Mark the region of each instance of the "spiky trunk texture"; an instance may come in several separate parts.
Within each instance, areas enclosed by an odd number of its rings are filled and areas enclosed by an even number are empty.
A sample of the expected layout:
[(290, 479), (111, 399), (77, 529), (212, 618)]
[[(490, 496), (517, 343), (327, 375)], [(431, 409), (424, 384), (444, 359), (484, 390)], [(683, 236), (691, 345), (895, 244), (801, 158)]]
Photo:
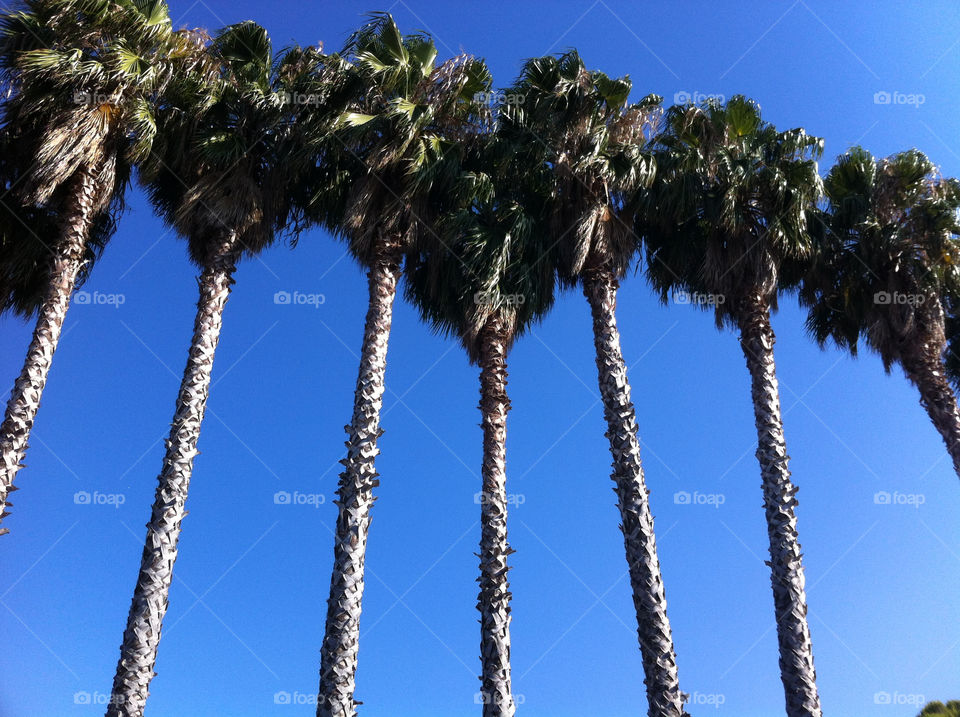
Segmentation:
[[(0, 431), (0, 523), (8, 514), (6, 508), (12, 504), (7, 501), (8, 494), (18, 488), (12, 484), (28, 448), (28, 441), (74, 289), (77, 276), (83, 264), (86, 243), (96, 210), (97, 185), (93, 170), (81, 170), (77, 175), (71, 188), (69, 204), (65, 208), (61, 233), (52, 260), (48, 287), (41, 307), (21, 374), (14, 384)], [(2, 528), (0, 535), (8, 533), (8, 529)]]
[(141, 717), (149, 694), (163, 621), (167, 608), (182, 520), (186, 515), (185, 505), (209, 390), (214, 357), (221, 330), (223, 313), (230, 292), (239, 251), (237, 236), (231, 233), (213, 248), (199, 280), (199, 298), (191, 346), (177, 401), (147, 532), (139, 573), (124, 635), (107, 717)]
[(379, 483), (374, 461), (378, 454), (377, 441), (382, 432), (380, 422), (388, 343), (402, 257), (398, 242), (387, 238), (379, 248), (375, 261), (369, 272), (369, 300), (351, 425), (347, 426), (347, 457), (341, 461), (345, 468), (340, 475), (337, 504), (339, 509), (335, 542), (334, 561), (324, 639), (321, 651), (321, 665), (317, 717), (354, 717), (358, 703), (354, 698), (359, 645), (359, 624), (365, 580), (365, 552), (371, 517), (370, 512), (374, 501), (373, 490)]
[(790, 717), (821, 717), (821, 708), (816, 686), (816, 675), (808, 623), (804, 573), (795, 512), (797, 490), (790, 479), (773, 350), (775, 338), (771, 325), (768, 301), (758, 292), (746, 298), (740, 318), (741, 345), (751, 377), (753, 401), (758, 438), (757, 456), (761, 470), (763, 496), (768, 530), (771, 576), (777, 624), (781, 675), (786, 697), (786, 714)]
[(678, 672), (671, 628), (666, 611), (666, 600), (657, 551), (654, 527), (641, 460), (635, 409), (632, 402), (626, 367), (622, 354), (615, 313), (618, 282), (608, 273), (601, 272), (583, 278), (583, 290), (591, 309), (599, 384), (613, 463), (612, 477), (615, 486), (638, 626), (638, 635), (643, 664), (650, 717), (683, 717), (686, 713), (683, 706), (684, 696), (679, 687)]
[(506, 342), (503, 329), (497, 319), (492, 319), (480, 336), (479, 363), (483, 443), (479, 596), (477, 607), (481, 614), (481, 644), (483, 717), (512, 717), (516, 711), (511, 689), (510, 646), (511, 598), (508, 579), (508, 557), (513, 551), (507, 541), (506, 446), (506, 420), (510, 405), (507, 390)]
[(933, 424), (941, 435), (945, 443), (956, 473), (960, 476), (960, 413), (958, 409), (956, 397), (945, 374), (945, 369), (941, 360), (942, 348), (935, 345), (926, 344), (903, 354), (902, 363), (907, 377), (919, 390), (921, 404), (927, 412)]

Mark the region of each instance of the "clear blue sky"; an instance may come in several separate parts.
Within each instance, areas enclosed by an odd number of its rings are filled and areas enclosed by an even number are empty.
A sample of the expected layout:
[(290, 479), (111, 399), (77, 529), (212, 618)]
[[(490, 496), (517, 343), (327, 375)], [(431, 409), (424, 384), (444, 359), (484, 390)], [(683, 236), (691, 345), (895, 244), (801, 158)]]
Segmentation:
[[(148, 715), (312, 715), (313, 706), (274, 704), (288, 692), (293, 704), (314, 696), (332, 558), (333, 496), (352, 401), (366, 300), (365, 277), (330, 236), (313, 231), (292, 251), (282, 245), (241, 266), (226, 316)], [(101, 700), (109, 692), (197, 300), (194, 268), (186, 260), (185, 244), (156, 220), (137, 191), (130, 212), (85, 289), (99, 299), (71, 308), (19, 483), (0, 568), (0, 716), (103, 714)], [(830, 717), (913, 717), (923, 700), (960, 698), (960, 484), (914, 390), (898, 372), (886, 377), (877, 358), (819, 351), (804, 335), (800, 310), (787, 298), (775, 320), (777, 360), (807, 574), (810, 620), (823, 707)], [(778, 127), (800, 126), (826, 139), (825, 172), (835, 155), (859, 142), (878, 155), (919, 146), (952, 175), (960, 174), (960, 116), (957, 112), (960, 8), (954, 3), (784, 1), (641, 3), (608, 0), (472, 3), (401, 0), (390, 8), (404, 30), (429, 29), (446, 57), (463, 49), (486, 57), (500, 86), (511, 82), (524, 58), (577, 46), (590, 66), (633, 77), (636, 94), (749, 94)], [(619, 317), (639, 421), (681, 678), (694, 714), (769, 717), (783, 710), (748, 376), (736, 337), (688, 306), (659, 306), (641, 277), (630, 277), (621, 291)], [(518, 504), (511, 514), (514, 685), (522, 714), (532, 717), (632, 716), (646, 713), (642, 673), (595, 373), (588, 311), (582, 296), (572, 293), (511, 355), (508, 489)], [(480, 442), (477, 373), (454, 343), (432, 336), (408, 306), (398, 302), (389, 356), (378, 496), (369, 545), (357, 695), (368, 717), (477, 715), (478, 631), (476, 601)], [(366, 11), (388, 8), (360, 3), (172, 0), (176, 24), (211, 28), (251, 18), (266, 26), (278, 47), (293, 41), (337, 48)], [(9, 317), (1, 321), (0, 379), (9, 387), (19, 371), (32, 327)], [(273, 304), (277, 291), (324, 295), (322, 306)], [(722, 497), (722, 506), (676, 504), (679, 491)], [(922, 104), (875, 104), (876, 92), (923, 95)], [(322, 496), (298, 505), (274, 504), (277, 491)], [(876, 505), (878, 490), (914, 497), (913, 504)], [(76, 504), (80, 491), (120, 504)], [(105, 295), (123, 295), (122, 306), (94, 303)]]

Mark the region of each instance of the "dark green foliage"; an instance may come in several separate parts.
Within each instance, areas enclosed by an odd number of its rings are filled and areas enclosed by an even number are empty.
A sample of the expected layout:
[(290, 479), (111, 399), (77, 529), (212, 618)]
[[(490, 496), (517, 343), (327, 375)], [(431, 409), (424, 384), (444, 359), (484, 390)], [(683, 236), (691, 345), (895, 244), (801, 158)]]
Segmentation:
[(856, 354), (860, 339), (879, 354), (886, 369), (901, 361), (905, 352), (932, 341), (942, 347), (944, 340), (943, 300), (958, 296), (960, 285), (960, 243), (957, 211), (960, 207), (960, 182), (940, 177), (933, 163), (920, 151), (909, 150), (878, 161), (859, 146), (840, 156), (824, 182), (829, 206), (818, 214), (818, 229), (812, 234), (816, 244), (815, 260), (803, 286), (802, 299), (809, 308), (807, 328), (819, 345), (831, 341)]
[(725, 104), (673, 106), (667, 113), (665, 130), (658, 141), (656, 182), (642, 197), (643, 209), (636, 228), (645, 239), (648, 277), (665, 302), (674, 290), (709, 299), (691, 302), (701, 308), (714, 310), (718, 325), (737, 323), (746, 296), (756, 291), (774, 309), (778, 294), (799, 272), (794, 264), (808, 261), (812, 250), (807, 227), (810, 211), (822, 192), (816, 161), (822, 150), (822, 141), (798, 129), (781, 132), (762, 118), (758, 104), (738, 95)]
[(352, 36), (337, 58), (342, 64), (339, 97), (353, 90), (349, 105), (338, 119), (333, 133), (326, 139), (317, 166), (319, 175), (311, 184), (317, 188), (307, 212), (312, 220), (333, 230), (348, 241), (353, 255), (362, 263), (369, 263), (379, 242), (387, 235), (409, 248), (436, 240), (433, 222), (443, 212), (464, 153), (489, 124), (489, 111), (480, 98), (490, 87), (490, 76), (484, 62), (463, 54), (437, 65), (437, 51), (432, 39), (421, 33), (402, 35), (390, 14), (378, 13)]
[(649, 148), (649, 135), (661, 114), (661, 98), (653, 94), (630, 106), (627, 102), (633, 84), (628, 77), (614, 79), (598, 71), (588, 70), (577, 51), (527, 60), (516, 83), (501, 93), (502, 104), (498, 112), (501, 134), (512, 142), (532, 177), (551, 204), (550, 221), (553, 249), (562, 282), (573, 285), (584, 271), (608, 270), (618, 277), (623, 275), (639, 247), (633, 231), (634, 193), (653, 179), (655, 166)]
[(554, 299), (555, 271), (549, 252), (550, 240), (544, 197), (530, 185), (524, 164), (518, 160), (512, 143), (493, 134), (475, 146), (476, 151), (467, 156), (453, 193), (461, 205), (444, 216), (438, 224), (438, 245), (409, 258), (407, 265), (407, 296), (420, 310), (422, 317), (439, 332), (458, 337), (473, 362), (478, 359), (482, 332), (493, 321), (500, 326), (507, 346), (549, 311)]

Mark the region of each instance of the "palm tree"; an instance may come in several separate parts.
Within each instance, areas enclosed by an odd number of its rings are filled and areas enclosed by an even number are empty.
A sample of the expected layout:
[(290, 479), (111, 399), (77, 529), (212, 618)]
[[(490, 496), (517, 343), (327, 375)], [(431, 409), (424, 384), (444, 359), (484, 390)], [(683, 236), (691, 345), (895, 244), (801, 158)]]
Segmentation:
[(631, 106), (627, 103), (632, 84), (629, 78), (613, 79), (599, 71), (588, 71), (577, 51), (534, 59), (527, 61), (516, 84), (506, 92), (501, 123), (529, 164), (545, 168), (555, 257), (561, 283), (570, 287), (580, 286), (591, 308), (598, 377), (613, 462), (613, 474), (638, 626), (650, 715), (654, 717), (682, 717), (684, 696), (679, 687), (676, 659), (656, 545), (654, 526), (642, 467), (635, 409), (631, 398), (615, 315), (617, 287), (638, 250), (633, 231), (634, 193), (652, 179), (655, 165), (646, 149), (648, 130), (659, 116), (662, 98), (652, 95)]
[(478, 609), (481, 614), (481, 693), (484, 717), (511, 717), (516, 710), (511, 687), (510, 648), (510, 599), (507, 558), (513, 551), (507, 543), (506, 420), (510, 405), (507, 389), (507, 355), (516, 338), (547, 313), (553, 302), (555, 278), (552, 263), (543, 259), (550, 253), (541, 197), (530, 191), (529, 177), (523, 176), (528, 166), (515, 160), (510, 142), (499, 146), (485, 141), (473, 156), (454, 193), (464, 201), (464, 207), (451, 213), (440, 222), (443, 244), (424, 249), (408, 262), (408, 296), (434, 330), (458, 338), (471, 362), (479, 366), (483, 440), (480, 561)]
[(775, 337), (769, 320), (780, 290), (786, 287), (784, 271), (810, 254), (807, 213), (822, 192), (816, 159), (822, 150), (822, 142), (798, 129), (781, 132), (762, 119), (759, 106), (739, 95), (724, 105), (676, 106), (669, 110), (657, 157), (658, 178), (648, 195), (639, 228), (646, 242), (648, 276), (665, 302), (671, 292), (686, 292), (696, 306), (713, 309), (719, 328), (725, 324), (737, 329), (751, 379), (764, 503), (768, 530), (771, 574), (780, 654), (780, 664), (788, 717), (817, 717), (821, 714), (808, 624), (804, 574), (795, 513), (797, 489), (790, 480), (773, 351)]
[(272, 243), (287, 222), (290, 209), (288, 188), (300, 177), (301, 154), (294, 131), (295, 105), (288, 101), (288, 86), (301, 75), (312, 73), (318, 57), (316, 51), (295, 49), (275, 64), (267, 31), (250, 21), (224, 28), (209, 45), (207, 59), (190, 70), (178, 93), (167, 96), (158, 120), (157, 147), (143, 167), (141, 178), (158, 213), (188, 241), (191, 260), (201, 268), (200, 293), (193, 335), (149, 523), (140, 568), (114, 680), (108, 717), (139, 717), (143, 713), (156, 658), (185, 507), (225, 304), (230, 294), (235, 268), (242, 255), (254, 255)]
[[(37, 303), (37, 322), (22, 371), (14, 385), (0, 429), (0, 521), (5, 515), (6, 499), (21, 465), (71, 297), (79, 275), (96, 247), (89, 246), (92, 227), (102, 220), (99, 242), (106, 238), (103, 214), (119, 208), (130, 165), (143, 159), (149, 151), (154, 131), (152, 101), (170, 78), (170, 64), (184, 43), (184, 35), (172, 31), (166, 4), (158, 0), (25, 0), (17, 11), (5, 14), (0, 21), (0, 82), (13, 94), (3, 107), (3, 126), (18, 162), (8, 156), (2, 181), (5, 204), (21, 204), (38, 213), (55, 211), (54, 231), (48, 222), (42, 225), (48, 247), (42, 299), (30, 299), (22, 308)], [(8, 237), (6, 260), (19, 261), (38, 249), (21, 245), (36, 241), (24, 231), (15, 239)], [(29, 263), (5, 271), (22, 272)]]
[(472, 97), (489, 87), (489, 75), (483, 63), (462, 55), (437, 65), (434, 41), (422, 34), (402, 35), (390, 14), (379, 14), (351, 37), (343, 52), (360, 86), (350, 110), (342, 115), (336, 132), (326, 146), (331, 155), (315, 183), (318, 190), (308, 213), (346, 240), (353, 256), (368, 269), (369, 297), (352, 418), (347, 429), (347, 453), (338, 486), (338, 516), (328, 611), (322, 648), (317, 715), (321, 717), (351, 717), (356, 714), (354, 698), (366, 544), (378, 475), (375, 468), (388, 344), (395, 296), (404, 252), (430, 233), (437, 193), (445, 192), (452, 156), (458, 152), (458, 139), (468, 140), (476, 131), (478, 104)]
[(919, 150), (904, 151), (878, 162), (864, 149), (856, 146), (839, 158), (824, 181), (829, 206), (822, 216), (813, 268), (803, 283), (802, 299), (810, 308), (806, 326), (822, 347), (829, 339), (856, 355), (860, 338), (879, 355), (887, 372), (897, 363), (920, 392), (920, 400), (946, 445), (956, 470), (960, 476), (960, 416), (955, 395), (949, 383), (944, 357), (948, 355), (944, 302), (960, 295), (960, 247), (957, 211), (960, 206), (960, 182), (940, 177), (933, 163)]

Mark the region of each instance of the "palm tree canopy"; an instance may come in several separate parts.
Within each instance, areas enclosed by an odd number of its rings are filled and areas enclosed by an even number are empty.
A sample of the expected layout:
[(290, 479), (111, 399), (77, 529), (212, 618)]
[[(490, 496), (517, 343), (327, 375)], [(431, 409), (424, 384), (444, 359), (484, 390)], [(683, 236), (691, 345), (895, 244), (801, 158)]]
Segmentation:
[(378, 13), (349, 39), (339, 56), (353, 79), (354, 96), (347, 110), (341, 114), (327, 146), (326, 169), (317, 181), (311, 209), (314, 221), (324, 224), (346, 239), (354, 256), (362, 263), (371, 263), (378, 238), (388, 234), (410, 247), (433, 234), (432, 223), (442, 207), (448, 186), (455, 180), (462, 154), (486, 126), (490, 115), (482, 97), (492, 83), (485, 62), (464, 54), (437, 64), (437, 49), (432, 39), (423, 33), (402, 34), (390, 14)]
[(775, 309), (778, 290), (794, 282), (795, 263), (805, 261), (811, 252), (807, 217), (823, 191), (817, 165), (823, 142), (799, 129), (780, 131), (762, 119), (759, 105), (743, 96), (735, 96), (723, 105), (714, 102), (672, 107), (667, 113), (664, 133), (658, 138), (657, 177), (649, 191), (642, 194), (643, 210), (639, 215), (638, 232), (645, 239), (648, 277), (665, 302), (672, 291), (682, 291), (714, 299), (695, 303), (702, 308), (714, 308), (717, 324), (736, 324), (746, 297), (757, 292)]
[(97, 174), (99, 193), (96, 204), (99, 210), (118, 197), (128, 177), (127, 163), (140, 161), (148, 154), (155, 131), (153, 102), (171, 77), (172, 65), (187, 49), (185, 33), (173, 32), (167, 6), (162, 0), (24, 0), (18, 10), (5, 14), (0, 22), (0, 78), (12, 96), (5, 104), (2, 121), (17, 141), (31, 144), (30, 160), (16, 191), (27, 204), (43, 205), (83, 166)]
[(549, 233), (543, 196), (529, 182), (524, 165), (513, 151), (514, 143), (489, 135), (468, 156), (451, 194), (462, 202), (460, 208), (446, 213), (437, 224), (441, 244), (408, 257), (406, 296), (420, 309), (421, 317), (439, 333), (458, 338), (473, 363), (479, 359), (482, 334), (487, 327), (497, 324), (507, 348), (534, 323), (544, 317), (554, 303), (555, 267), (549, 259)]
[(81, 167), (96, 174), (97, 195), (93, 198), (96, 216), (88, 234), (83, 265), (76, 282), (82, 284), (114, 231), (120, 215), (131, 164), (142, 159), (150, 149), (155, 129), (153, 103), (170, 78), (171, 67), (185, 50), (186, 34), (172, 31), (166, 4), (157, 0), (27, 0), (0, 17), (0, 78), (5, 100), (0, 113), (0, 313), (10, 309), (27, 318), (38, 310), (46, 290), (50, 259), (61, 230), (61, 213), (70, 196), (70, 180)]
[(908, 150), (879, 161), (863, 148), (855, 147), (839, 158), (824, 182), (829, 205), (822, 215), (821, 230), (813, 232), (817, 247), (812, 268), (804, 282), (800, 298), (810, 307), (806, 327), (821, 346), (831, 340), (855, 354), (861, 338), (879, 354), (887, 371), (904, 353), (931, 342), (942, 349), (944, 338), (944, 321), (941, 300), (945, 295), (960, 296), (960, 249), (958, 215), (960, 204), (960, 182), (942, 178), (933, 163), (920, 151)]
[[(30, 165), (25, 153), (31, 150), (30, 145), (12, 141), (8, 132), (0, 128), (0, 315), (10, 310), (24, 318), (33, 317), (41, 305), (47, 290), (50, 261), (55, 249), (56, 238), (62, 229), (60, 214), (53, 208), (24, 205), (13, 191), (21, 179), (23, 170)], [(91, 229), (86, 246), (85, 260), (77, 280), (78, 287), (86, 279), (95, 261), (115, 229), (117, 217), (114, 212), (104, 211), (99, 213)], [(65, 188), (61, 188), (50, 203), (59, 207)]]
[(530, 167), (541, 167), (552, 204), (551, 223), (561, 281), (574, 283), (582, 271), (606, 267), (619, 277), (625, 272), (637, 250), (633, 229), (634, 193), (653, 179), (655, 164), (648, 147), (650, 132), (662, 114), (662, 98), (651, 94), (634, 104), (627, 103), (633, 85), (629, 77), (611, 78), (602, 72), (588, 70), (576, 50), (527, 60), (515, 85), (500, 93), (503, 102), (499, 115), (502, 134), (509, 136)]
[(318, 48), (292, 48), (275, 58), (267, 30), (250, 21), (225, 27), (213, 39), (197, 38), (206, 47), (204, 60), (180, 68), (184, 76), (166, 92), (157, 115), (157, 135), (153, 152), (142, 166), (140, 177), (158, 213), (188, 239), (191, 259), (203, 265), (212, 239), (234, 231), (247, 251), (253, 255), (272, 242), (278, 233), (288, 228), (293, 208), (290, 187), (302, 171), (304, 153), (295, 128), (298, 114), (322, 105), (321, 100), (301, 91), (307, 86), (316, 89), (307, 79), (323, 59)]

